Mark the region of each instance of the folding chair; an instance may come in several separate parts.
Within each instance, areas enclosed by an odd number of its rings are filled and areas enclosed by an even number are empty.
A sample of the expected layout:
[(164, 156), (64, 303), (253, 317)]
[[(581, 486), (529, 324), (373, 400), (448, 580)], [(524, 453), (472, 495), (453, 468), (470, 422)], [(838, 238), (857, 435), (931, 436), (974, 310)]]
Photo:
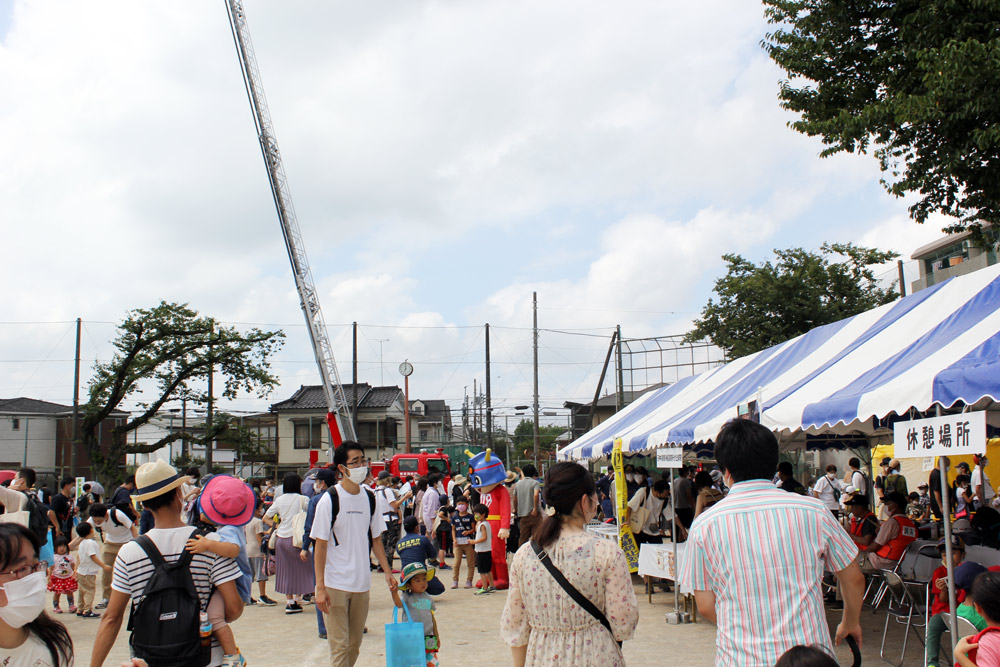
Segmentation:
[[(890, 599), (880, 652), (880, 657), (887, 663), (896, 667), (901, 667), (905, 660), (905, 652), (911, 628), (918, 628), (924, 627), (923, 619), (925, 618), (926, 606), (919, 603), (910, 590), (917, 584), (904, 582), (902, 578), (895, 572), (888, 570), (880, 570), (886, 594)], [(906, 629), (898, 663), (885, 658), (885, 647), (889, 624), (891, 619), (895, 619), (898, 624), (906, 624)], [(918, 629), (915, 634), (923, 646), (924, 640)]]
[(885, 571), (897, 573), (906, 554), (905, 551), (894, 564), (891, 568), (886, 569), (882, 568), (878, 568), (870, 564), (868, 558), (870, 554), (866, 553), (861, 565), (861, 570), (869, 579), (863, 598), (863, 602), (868, 599), (868, 594), (877, 583), (871, 605), (873, 614), (876, 613), (886, 594), (886, 585), (881, 573)]
[[(947, 665), (955, 662), (951, 659), (950, 642), (951, 613), (942, 611), (941, 616), (947, 629), (942, 636), (941, 647), (948, 647), (946, 651), (948, 659), (940, 662)], [(957, 630), (959, 638), (977, 634), (979, 632), (973, 624), (967, 619), (960, 616), (957, 619)], [(928, 659), (936, 657), (940, 659), (940, 656), (927, 656)], [(949, 636), (947, 643), (943, 638)]]

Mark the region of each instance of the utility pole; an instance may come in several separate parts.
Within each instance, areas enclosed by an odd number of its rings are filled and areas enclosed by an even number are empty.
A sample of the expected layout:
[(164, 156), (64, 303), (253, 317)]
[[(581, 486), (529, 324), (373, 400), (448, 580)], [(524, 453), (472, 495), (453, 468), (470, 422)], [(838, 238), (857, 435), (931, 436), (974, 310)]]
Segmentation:
[(75, 478), (77, 470), (76, 468), (77, 450), (79, 439), (79, 394), (80, 372), (81, 338), (81, 330), (82, 322), (81, 318), (77, 318), (76, 325), (75, 362), (73, 397), (72, 432), (71, 441), (70, 466), (70, 475)]
[(906, 289), (904, 279), (904, 267), (902, 259), (897, 260), (897, 266), (899, 285), (899, 289), (900, 297), (906, 297)]
[(492, 449), (493, 447), (493, 428), (491, 398), (491, 387), (490, 342), (490, 326), (486, 322), (485, 329), (485, 371), (486, 375), (485, 384), (485, 400), (486, 422), (487, 446)]
[(618, 390), (616, 396), (616, 411), (620, 411), (624, 406), (623, 368), (622, 367), (622, 354), (621, 347), (622, 343), (621, 334), (621, 328), (618, 324), (616, 328), (617, 348), (616, 356), (617, 368), (617, 380)]
[(189, 456), (189, 449), (187, 437), (187, 426), (186, 411), (187, 397), (182, 399), (182, 431), (185, 435), (181, 440), (182, 456), (186, 461)]
[(352, 368), (353, 398), (353, 408), (351, 412), (354, 429), (355, 434), (358, 430), (358, 327), (357, 322), (353, 322), (353, 351)]
[(533, 350), (534, 354), (533, 367), (534, 371), (533, 375), (534, 385), (533, 401), (534, 421), (534, 454), (533, 459), (535, 467), (538, 468), (539, 449), (540, 441), (539, 418), (538, 364), (538, 340), (537, 303), (537, 292), (533, 292)]
[(477, 444), (478, 414), (478, 404), (477, 381), (474, 377), (472, 409), (472, 445), (474, 448)]
[[(208, 388), (208, 400), (205, 429), (205, 456), (206, 474), (212, 474), (213, 470), (213, 440), (210, 436), (212, 428), (214, 403), (213, 397), (214, 364), (209, 363)], [(214, 321), (211, 325), (210, 337), (214, 338)], [(211, 344), (209, 350), (210, 358), (213, 352)]]

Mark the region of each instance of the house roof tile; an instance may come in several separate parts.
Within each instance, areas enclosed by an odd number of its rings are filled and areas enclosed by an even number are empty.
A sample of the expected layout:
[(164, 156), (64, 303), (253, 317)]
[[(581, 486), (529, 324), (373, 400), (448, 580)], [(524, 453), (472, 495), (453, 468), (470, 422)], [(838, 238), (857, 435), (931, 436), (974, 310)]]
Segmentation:
[(65, 413), (72, 410), (72, 407), (41, 400), (23, 397), (8, 399), (0, 399), (0, 413), (15, 414), (38, 414), (57, 415)]
[[(374, 387), (366, 383), (343, 385), (346, 398), (349, 404), (353, 405), (357, 394), (359, 408), (383, 408), (390, 407), (398, 396), (402, 395), (402, 390), (396, 386)], [(326, 410), (327, 406), (325, 395), (321, 385), (303, 385), (288, 399), (270, 405), (270, 412), (287, 411), (307, 411)]]

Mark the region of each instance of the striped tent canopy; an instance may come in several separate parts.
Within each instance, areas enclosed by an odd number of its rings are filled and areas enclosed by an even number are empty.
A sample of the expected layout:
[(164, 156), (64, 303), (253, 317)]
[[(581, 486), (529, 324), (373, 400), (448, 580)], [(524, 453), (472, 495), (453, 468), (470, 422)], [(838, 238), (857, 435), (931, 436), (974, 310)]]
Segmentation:
[(757, 400), (761, 423), (775, 431), (783, 441), (821, 433), (865, 436), (888, 432), (885, 420), (915, 410), (923, 412), (938, 403), (942, 408), (965, 407), (990, 410), (988, 422), (1000, 425), (1000, 410), (993, 410), (1000, 393), (1000, 264), (943, 282), (887, 305), (813, 330), (794, 339), (648, 393), (558, 452), (559, 460), (584, 460), (609, 456), (616, 438), (622, 438), (624, 452), (637, 453), (668, 445), (692, 445), (711, 441), (725, 422), (737, 416), (738, 405)]

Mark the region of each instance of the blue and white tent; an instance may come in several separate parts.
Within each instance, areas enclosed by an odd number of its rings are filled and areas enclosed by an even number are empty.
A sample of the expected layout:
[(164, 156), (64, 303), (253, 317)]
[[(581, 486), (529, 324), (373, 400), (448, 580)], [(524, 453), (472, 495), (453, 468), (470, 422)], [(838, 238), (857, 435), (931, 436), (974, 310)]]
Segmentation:
[[(817, 328), (794, 339), (648, 393), (559, 452), (559, 460), (584, 460), (609, 456), (615, 439), (622, 438), (624, 451), (638, 453), (671, 444), (696, 444), (712, 440), (725, 422), (736, 416), (738, 405), (757, 400), (761, 423), (775, 431), (784, 442), (819, 433), (870, 435), (887, 432), (878, 420), (914, 409), (924, 411), (939, 403), (945, 409), (959, 403), (979, 409), (991, 409), (1000, 396), (1000, 264), (945, 282), (912, 295), (839, 322)], [(992, 425), (1000, 424), (1000, 412), (992, 411), (987, 418)]]

